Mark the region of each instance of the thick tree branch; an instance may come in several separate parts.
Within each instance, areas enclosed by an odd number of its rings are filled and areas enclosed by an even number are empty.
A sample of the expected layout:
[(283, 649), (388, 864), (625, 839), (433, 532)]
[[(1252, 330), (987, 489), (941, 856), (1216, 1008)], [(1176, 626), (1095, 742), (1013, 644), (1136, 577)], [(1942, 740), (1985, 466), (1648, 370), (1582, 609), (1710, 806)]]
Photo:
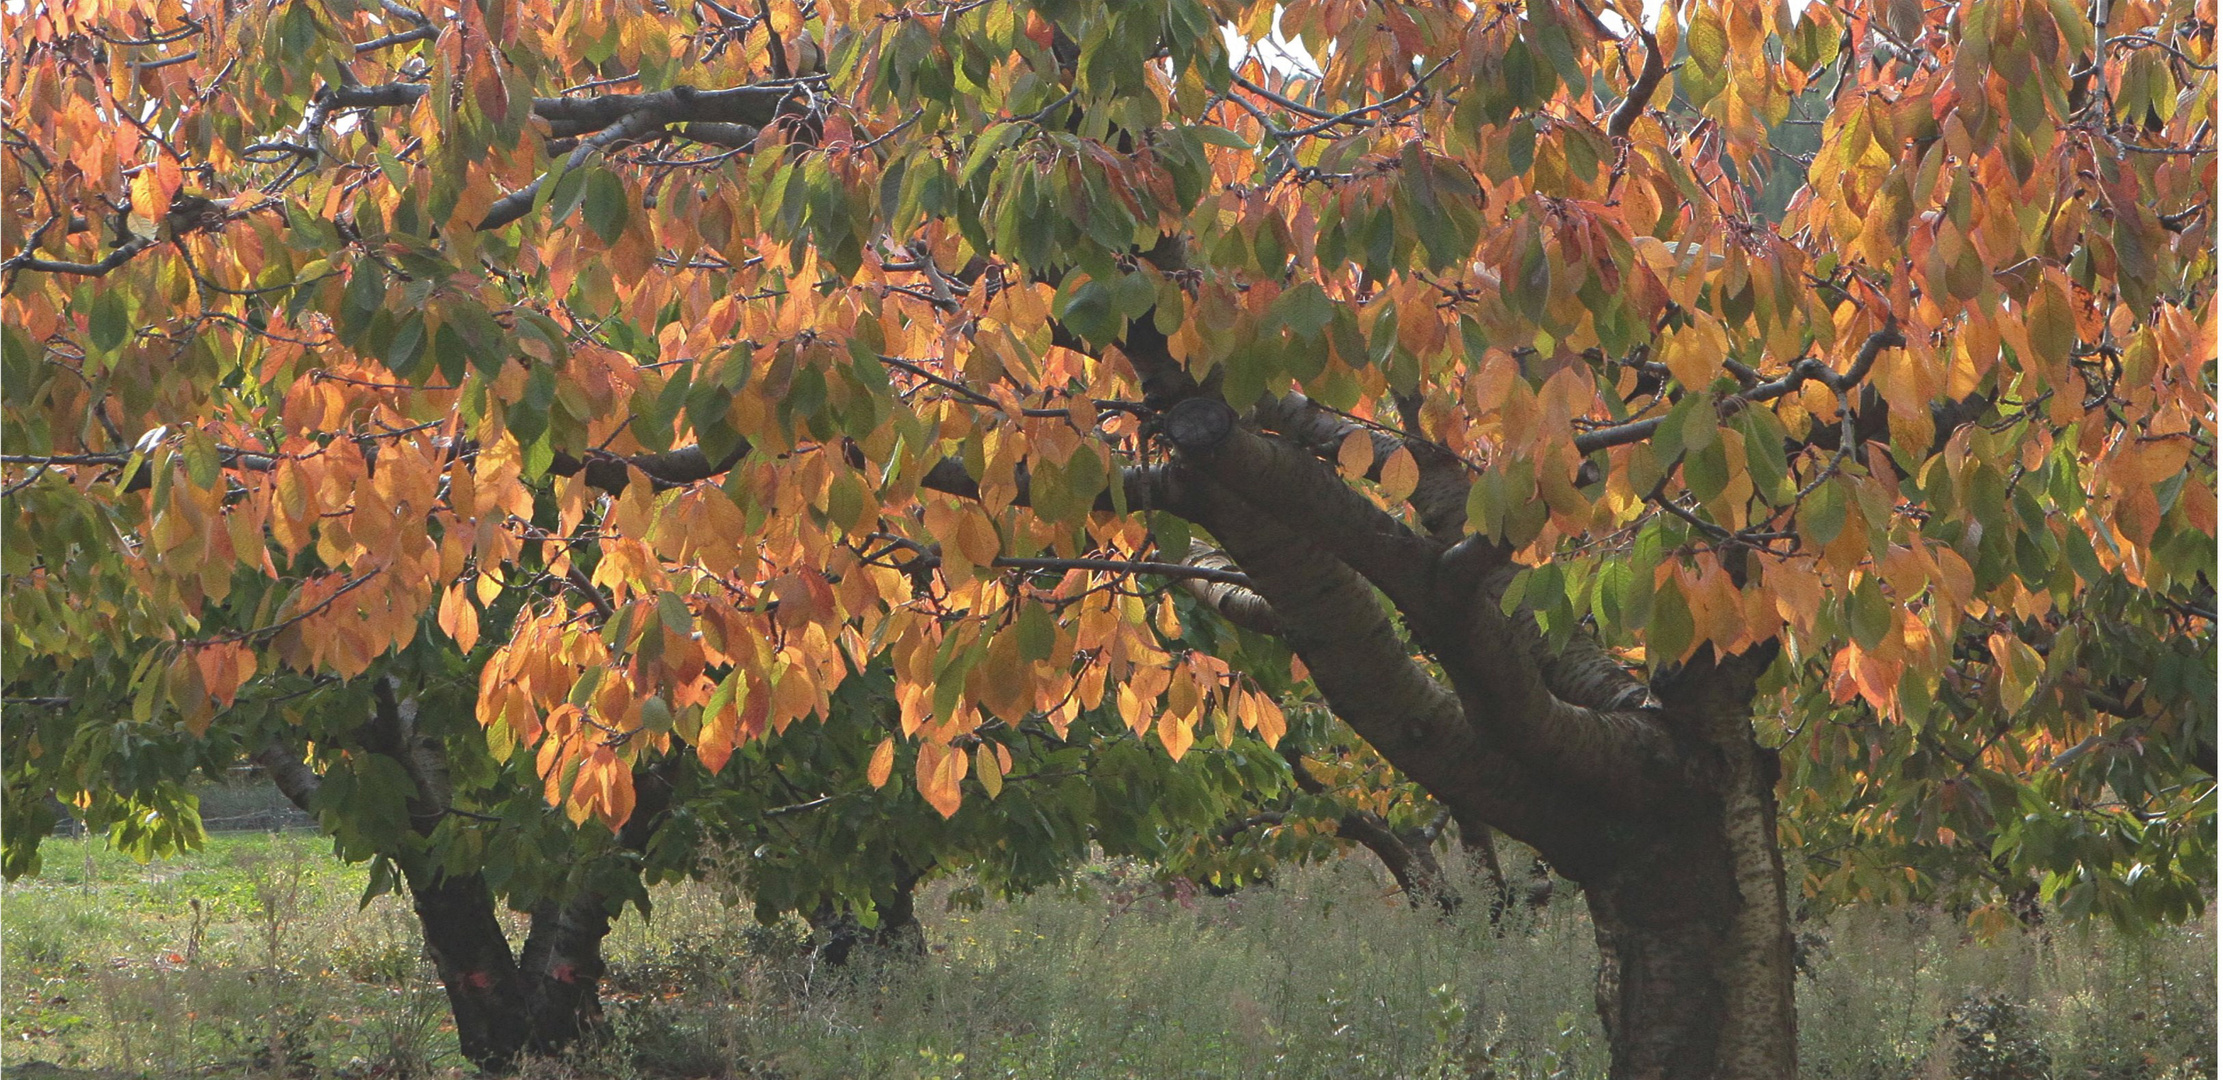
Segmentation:
[[(1818, 381), (1836, 391), (1850, 391), (1865, 378), (1884, 349), (1903, 346), (1906, 340), (1896, 327), (1886, 327), (1871, 334), (1864, 342), (1852, 366), (1842, 373), (1835, 372), (1820, 359), (1808, 358), (1797, 362), (1787, 374), (1723, 399), (1718, 407), (1726, 411), (1748, 404), (1772, 400), (1795, 392), (1807, 381)], [(1653, 435), (1664, 420), (1663, 416), (1596, 429), (1578, 434), (1575, 439), (1576, 450), (1586, 455), (1602, 449), (1644, 441)]]
[(1406, 501), (1415, 509), (1424, 530), (1442, 543), (1454, 543), (1463, 535), (1466, 518), (1466, 501), (1474, 477), (1464, 462), (1441, 446), (1420, 439), (1405, 439), (1385, 430), (1373, 429), (1312, 403), (1304, 394), (1293, 393), (1260, 401), (1251, 417), (1261, 428), (1278, 433), (1322, 459), (1333, 459), (1352, 432), (1365, 431), (1374, 447), (1366, 478), (1379, 481), (1382, 468), (1399, 448), (1409, 450), (1419, 468), (1420, 481)]
[[(1437, 587), (1454, 600), (1442, 605), (1439, 622), (1420, 628), (1423, 640), (1433, 645), (1472, 722), (1493, 745), (1600, 802), (1621, 809), (1637, 809), (1673, 790), (1688, 790), (1690, 758), (1654, 710), (1640, 707), (1642, 689), (1593, 643), (1587, 653), (1551, 654), (1525, 611), (1509, 617), (1502, 608), (1503, 589), (1517, 570), (1497, 547), (1473, 537), (1445, 555)], [(1619, 708), (1596, 708), (1570, 702), (1554, 692), (1553, 681), (1566, 685), (1578, 700), (1615, 701)]]
[(1666, 72), (1659, 45), (1652, 32), (1639, 28), (1636, 33), (1646, 47), (1642, 67), (1624, 99), (1609, 118), (1608, 135), (1616, 139), (1625, 138), (1637, 118), (1641, 116)]
[[(1263, 634), (1277, 634), (1278, 627), (1270, 604), (1248, 585), (1247, 574), (1243, 583), (1216, 581), (1200, 578), (1185, 579), (1181, 584), (1194, 598), (1234, 625)], [(1189, 553), (1183, 561), (1189, 566), (1207, 569), (1231, 570), (1235, 568), (1233, 560), (1218, 548), (1192, 538)]]
[[(550, 139), (575, 139), (564, 168), (580, 169), (594, 152), (640, 140), (671, 125), (681, 125), (680, 135), (740, 148), (754, 144), (756, 134), (783, 115), (804, 113), (808, 96), (803, 87), (816, 77), (713, 90), (681, 86), (661, 91), (579, 97), (534, 98), (532, 113), (547, 122)], [(312, 128), (337, 110), (413, 106), (431, 89), (421, 82), (330, 87), (312, 107), (303, 127)], [(483, 230), (502, 227), (528, 214), (548, 173), (496, 201), (478, 227)], [(409, 34), (429, 33), (429, 27), (392, 36), (406, 41)], [(400, 43), (380, 38), (381, 45)]]
[(314, 814), (313, 802), (321, 786), (321, 777), (296, 754), (274, 741), (250, 755), (250, 760), (264, 771), (278, 789), (291, 803), (304, 812)]
[(1514, 569), (1495, 546), (1476, 540), (1464, 543), (1439, 577), (1436, 545), (1410, 531), (1336, 476), (1320, 460), (1288, 443), (1237, 428), (1232, 410), (1216, 399), (1200, 396), (1181, 403), (1164, 417), (1163, 429), (1189, 465), (1330, 553), (1385, 594), (1453, 677), (1471, 722), (1506, 751), (1609, 798), (1642, 802), (1681, 779), (1684, 758), (1651, 713), (1625, 707), (1602, 710), (1564, 700), (1553, 688), (1554, 676), (1577, 700), (1624, 705), (1642, 701), (1642, 688), (1598, 649), (1565, 656), (1547, 648), (1524, 612), (1519, 623), (1503, 612), (1498, 601)]
[(1389, 597), (1403, 612), (1425, 616), (1435, 602), (1428, 577), (1438, 549), (1335, 475), (1319, 459), (1284, 440), (1258, 434), (1237, 426), (1234, 411), (1215, 397), (1196, 397), (1182, 402), (1163, 416), (1162, 430), (1181, 452), (1185, 464), (1327, 549)]
[(24, 270), (85, 276), (103, 276), (128, 262), (139, 254), (155, 246), (156, 241), (153, 237), (134, 236), (118, 246), (97, 262), (86, 263), (50, 260), (34, 257), (29, 248), (0, 264), (0, 273)]
[(1448, 805), (1464, 829), (1490, 823), (1539, 848), (1579, 859), (1580, 838), (1597, 825), (1592, 809), (1570, 798), (1566, 791), (1539, 784), (1509, 758), (1484, 744), (1455, 696), (1426, 673), (1396, 631), (1372, 589), (1346, 565), (1225, 489), (1190, 483), (1178, 505), (1167, 507), (1208, 529), (1247, 572), (1260, 599), (1271, 605), (1281, 637), (1300, 656), (1329, 706), (1393, 764)]

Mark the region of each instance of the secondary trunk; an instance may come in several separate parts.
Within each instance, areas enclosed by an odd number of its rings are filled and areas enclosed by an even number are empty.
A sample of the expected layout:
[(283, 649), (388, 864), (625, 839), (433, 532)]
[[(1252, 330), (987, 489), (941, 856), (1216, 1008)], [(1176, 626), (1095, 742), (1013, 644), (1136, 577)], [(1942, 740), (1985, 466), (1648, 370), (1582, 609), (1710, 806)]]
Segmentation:
[[(602, 1025), (598, 988), (604, 969), (600, 949), (612, 922), (604, 894), (583, 886), (566, 902), (536, 906), (521, 956), (514, 952), (498, 917), (495, 897), (481, 874), (452, 875), (415, 853), (389, 852), (409, 890), (426, 949), (449, 1000), (461, 1054), (476, 1067), (490, 1073), (508, 1072), (524, 1054), (556, 1056)], [(366, 749), (395, 761), (416, 787), (407, 804), (412, 828), (429, 837), (447, 813), (450, 794), (446, 763), (438, 741), (416, 730), (414, 703), (398, 700), (389, 682), (376, 684), (377, 712), (359, 733)], [(272, 743), (253, 756), (291, 802), (313, 814), (321, 779), (296, 750)], [(636, 851), (641, 848), (671, 800), (668, 775), (646, 770), (636, 774), (640, 810), (619, 840)]]
[(519, 965), (526, 988), (525, 1010), (530, 1029), (529, 1046), (538, 1055), (560, 1054), (581, 1038), (601, 1031), (605, 1024), (597, 990), (606, 969), (600, 948), (609, 931), (612, 919), (601, 895), (587, 890), (562, 903), (543, 902), (532, 911), (532, 926), (522, 950)]

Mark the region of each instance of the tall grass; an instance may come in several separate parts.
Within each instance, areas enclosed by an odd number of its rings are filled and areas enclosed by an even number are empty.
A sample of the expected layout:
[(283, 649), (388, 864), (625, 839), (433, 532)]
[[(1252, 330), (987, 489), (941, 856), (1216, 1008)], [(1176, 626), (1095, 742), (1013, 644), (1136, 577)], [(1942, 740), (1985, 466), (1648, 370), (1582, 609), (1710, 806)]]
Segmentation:
[[(937, 882), (919, 900), (929, 948), (924, 957), (868, 956), (840, 970), (816, 963), (802, 925), (763, 927), (724, 901), (735, 883), (717, 880), (657, 890), (653, 922), (628, 912), (609, 941), (611, 1039), (568, 1062), (534, 1066), (539, 1077), (1027, 1078), (1602, 1077), (1605, 1051), (1591, 1009), (1594, 945), (1579, 899), (1566, 895), (1492, 933), (1478, 900), (1450, 923), (1391, 894), (1370, 860), (1286, 871), (1275, 885), (1220, 898), (1153, 883), (1139, 867), (1094, 866), (1070, 887), (1010, 902), (967, 905), (963, 882)], [(204, 855), (139, 867), (89, 844), (79, 853), (57, 845), (47, 878), (1, 892), (0, 1065), (36, 1059), (162, 1075), (445, 1076), (463, 1071), (406, 904), (387, 896), (357, 911), (361, 872), (331, 862), (314, 836), (219, 838)], [(2215, 938), (2213, 918), (2143, 936), (2057, 927), (1978, 944), (1943, 914), (1899, 909), (1847, 911), (1809, 930), (1799, 1001), (1806, 1075), (1827, 1080), (2180, 1080), (2215, 1076)]]

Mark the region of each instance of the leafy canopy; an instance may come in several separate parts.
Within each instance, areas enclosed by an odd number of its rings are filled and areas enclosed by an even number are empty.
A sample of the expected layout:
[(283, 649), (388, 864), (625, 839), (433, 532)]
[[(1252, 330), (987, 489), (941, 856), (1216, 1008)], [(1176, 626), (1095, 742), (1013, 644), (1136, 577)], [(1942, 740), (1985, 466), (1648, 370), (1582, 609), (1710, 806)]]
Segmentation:
[[(2214, 4), (2112, 3), (2101, 26), (2061, 0), (1780, 5), (1694, 0), (1649, 18), (1616, 2), (1455, 5), (1176, 0), (637, 4), (615, 0), (221, 4), (96, 0), (28, 8), (6, 59), (5, 346), (5, 662), (13, 694), (130, 702), (103, 719), (10, 728), (10, 789), (118, 790), (136, 744), (177, 756), (236, 716), (241, 687), (279, 673), (348, 679), (428, 636), (467, 655), (498, 625), (474, 700), (494, 760), (529, 757), (548, 802), (615, 828), (633, 812), (637, 763), (682, 752), (719, 771), (742, 746), (828, 709), (845, 678), (888, 656), (899, 730), (866, 758), (871, 781), (910, 783), (944, 816), (1008, 767), (994, 744), (1031, 718), (1059, 730), (1101, 704), (1179, 759), (1199, 738), (1281, 730), (1280, 706), (1243, 657), (1184, 647), (1171, 599), (1126, 587), (1138, 571), (1240, 590), (1201, 530), (1161, 509), (1163, 386), (1187, 379), (1242, 410), (1301, 391), (1318, 452), (1374, 503), (1431, 531), (1483, 533), (1531, 567), (1506, 597), (1562, 642), (1582, 623), (1652, 668), (1777, 640), (1784, 709), (1760, 727), (1790, 744), (1796, 827), (1952, 848), (1947, 817), (1987, 830), (2076, 801), (2118, 839), (2078, 850), (2025, 830), (1984, 854), (2117, 883), (2175, 882), (2142, 910), (2182, 913), (2212, 807), (2212, 695), (2191, 691), (2214, 666)], [(1287, 63), (1233, 52), (1225, 28), (1263, 42), (1279, 22)], [(2059, 777), (2103, 759), (2126, 777), (2062, 788)]]

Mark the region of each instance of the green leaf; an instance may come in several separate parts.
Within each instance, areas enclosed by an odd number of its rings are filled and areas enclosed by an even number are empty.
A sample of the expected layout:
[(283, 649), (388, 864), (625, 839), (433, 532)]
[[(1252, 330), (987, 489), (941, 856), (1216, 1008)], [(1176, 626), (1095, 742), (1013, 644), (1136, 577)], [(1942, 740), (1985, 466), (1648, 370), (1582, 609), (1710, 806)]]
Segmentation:
[(1653, 599), (1646, 639), (1647, 659), (1655, 670), (1665, 664), (1677, 661), (1691, 642), (1695, 633), (1694, 621), (1682, 592), (1670, 579), (1669, 586), (1659, 589)]
[(1677, 74), (1678, 85), (1683, 95), (1693, 107), (1702, 106), (1721, 94), (1727, 88), (1728, 78), (1725, 62), (1728, 46), (1728, 37), (1719, 11), (1710, 4), (1698, 4), (1684, 33), (1689, 55)]
[(1729, 476), (1724, 445), (1720, 440), (1714, 440), (1705, 447), (1686, 457), (1682, 469), (1684, 479), (1690, 491), (1702, 502), (1711, 501), (1726, 488)]
[(1173, 514), (1164, 512), (1153, 512), (1150, 516), (1150, 527), (1161, 559), (1177, 562), (1186, 559), (1191, 548), (1192, 534), (1188, 521)]
[(1123, 323), (1115, 310), (1111, 290), (1100, 281), (1092, 279), (1082, 284), (1072, 292), (1061, 311), (1054, 313), (1068, 329), (1093, 344), (1100, 345), (1108, 344), (1120, 335)]
[(1848, 616), (1853, 639), (1864, 649), (1875, 649), (1893, 627), (1892, 607), (1881, 591), (1873, 575), (1864, 575), (1848, 599)]
[(1283, 293), (1270, 305), (1267, 322), (1269, 326), (1285, 327), (1298, 337), (1309, 340), (1317, 339), (1335, 316), (1335, 305), (1316, 282), (1306, 279)]
[(1802, 71), (1810, 72), (1834, 60), (1838, 53), (1841, 35), (1835, 27), (1823, 25), (1815, 16), (1818, 10), (1809, 6), (1799, 19), (1789, 41), (1786, 42), (1787, 58)]
[(608, 169), (595, 169), (587, 176), (583, 198), (584, 219), (595, 234), (606, 244), (614, 244), (622, 235), (628, 223), (629, 202), (623, 181)]
[(89, 329), (91, 344), (96, 351), (106, 354), (115, 352), (131, 338), (133, 329), (127, 296), (123, 290), (113, 287), (97, 288), (89, 316)]
[(1024, 131), (1023, 125), (1016, 122), (1005, 122), (991, 126), (976, 139), (959, 174), (959, 186), (969, 187), (978, 176), (994, 160), (997, 153), (1017, 139)]
[(551, 212), (549, 222), (550, 228), (562, 224), (580, 204), (584, 197), (589, 174), (595, 170), (587, 167), (575, 168), (565, 168), (559, 164), (560, 174), (555, 177), (553, 184), (545, 185), (547, 204)]
[(1055, 641), (1055, 621), (1046, 609), (1038, 604), (1027, 604), (1022, 607), (1017, 623), (1019, 651), (1022, 658), (1030, 662), (1046, 660), (1053, 654)]
[(1816, 544), (1827, 545), (1835, 539), (1843, 528), (1846, 518), (1846, 506), (1841, 492), (1835, 483), (1825, 483), (1809, 495), (1796, 514), (1800, 530), (1809, 535)]
[(1250, 150), (1252, 145), (1233, 132), (1223, 128), (1211, 125), (1198, 125), (1192, 129), (1200, 140), (1207, 144), (1233, 149)]

